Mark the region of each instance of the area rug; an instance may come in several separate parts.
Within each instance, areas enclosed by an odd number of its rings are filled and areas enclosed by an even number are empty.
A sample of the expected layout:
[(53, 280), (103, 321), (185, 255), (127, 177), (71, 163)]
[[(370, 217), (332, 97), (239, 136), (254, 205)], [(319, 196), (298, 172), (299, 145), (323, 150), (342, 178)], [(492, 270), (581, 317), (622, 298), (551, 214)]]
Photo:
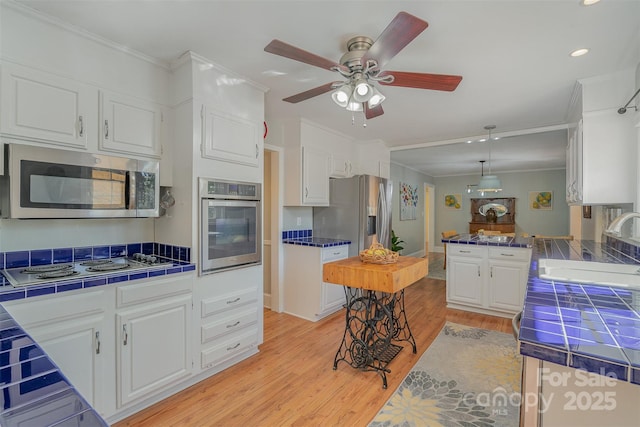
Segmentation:
[(519, 416), (521, 357), (517, 353), (516, 344), (511, 334), (464, 326), (447, 322), (437, 337), (421, 357), (402, 383), (371, 422), (369, 427), (408, 426), (509, 427), (519, 425)]
[(443, 267), (444, 259), (444, 254), (436, 254), (438, 255), (429, 254), (428, 258), (428, 273), (427, 277), (431, 279), (446, 280), (446, 271)]

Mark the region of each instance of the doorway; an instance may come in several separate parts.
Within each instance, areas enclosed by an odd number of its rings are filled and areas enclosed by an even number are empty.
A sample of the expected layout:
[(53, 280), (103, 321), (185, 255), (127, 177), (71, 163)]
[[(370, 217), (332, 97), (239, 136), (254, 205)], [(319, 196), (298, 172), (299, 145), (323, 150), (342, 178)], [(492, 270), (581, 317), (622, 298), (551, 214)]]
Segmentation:
[(425, 256), (429, 256), (429, 253), (434, 251), (434, 247), (435, 219), (435, 188), (432, 184), (424, 183), (424, 235), (424, 246)]
[(265, 144), (264, 154), (263, 225), (263, 284), (263, 306), (275, 312), (283, 312), (283, 250), (281, 242), (284, 189), (284, 170), (283, 166), (284, 158), (284, 148)]

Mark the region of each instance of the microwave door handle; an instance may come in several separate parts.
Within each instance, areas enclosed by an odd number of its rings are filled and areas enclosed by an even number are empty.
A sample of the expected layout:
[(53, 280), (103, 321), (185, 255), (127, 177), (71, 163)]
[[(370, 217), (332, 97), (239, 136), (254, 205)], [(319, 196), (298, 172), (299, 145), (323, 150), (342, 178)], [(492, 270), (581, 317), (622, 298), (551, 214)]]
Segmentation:
[(131, 171), (127, 171), (125, 177), (125, 206), (127, 210), (135, 210), (136, 204), (136, 177), (135, 172)]

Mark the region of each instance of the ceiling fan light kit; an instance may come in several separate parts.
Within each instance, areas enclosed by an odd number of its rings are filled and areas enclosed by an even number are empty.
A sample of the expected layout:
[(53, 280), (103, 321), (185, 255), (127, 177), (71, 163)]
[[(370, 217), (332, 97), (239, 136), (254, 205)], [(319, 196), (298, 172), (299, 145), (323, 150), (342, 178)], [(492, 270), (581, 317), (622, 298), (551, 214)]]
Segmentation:
[(394, 71), (381, 72), (381, 68), (424, 30), (429, 26), (427, 22), (405, 12), (399, 12), (375, 41), (365, 36), (352, 37), (347, 43), (347, 52), (343, 54), (338, 63), (277, 40), (273, 40), (263, 49), (267, 52), (339, 73), (348, 81), (326, 84), (283, 99), (287, 102), (296, 103), (332, 91), (331, 97), (337, 105), (349, 111), (363, 111), (367, 120), (384, 114), (381, 103), (387, 98), (374, 86), (374, 83), (390, 86), (449, 91), (455, 90), (462, 79), (462, 76)]

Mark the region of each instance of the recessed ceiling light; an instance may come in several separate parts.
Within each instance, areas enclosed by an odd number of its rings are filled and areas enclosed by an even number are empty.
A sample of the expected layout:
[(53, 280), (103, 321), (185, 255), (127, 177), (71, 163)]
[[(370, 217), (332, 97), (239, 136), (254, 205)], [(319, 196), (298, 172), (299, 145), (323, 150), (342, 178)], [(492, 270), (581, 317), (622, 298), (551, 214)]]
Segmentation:
[(590, 6), (595, 4), (599, 2), (601, 0), (581, 0), (581, 4), (585, 6)]
[(570, 53), (570, 56), (574, 57), (578, 57), (584, 55), (589, 52), (589, 49), (587, 48), (579, 48), (581, 49), (577, 49)]

